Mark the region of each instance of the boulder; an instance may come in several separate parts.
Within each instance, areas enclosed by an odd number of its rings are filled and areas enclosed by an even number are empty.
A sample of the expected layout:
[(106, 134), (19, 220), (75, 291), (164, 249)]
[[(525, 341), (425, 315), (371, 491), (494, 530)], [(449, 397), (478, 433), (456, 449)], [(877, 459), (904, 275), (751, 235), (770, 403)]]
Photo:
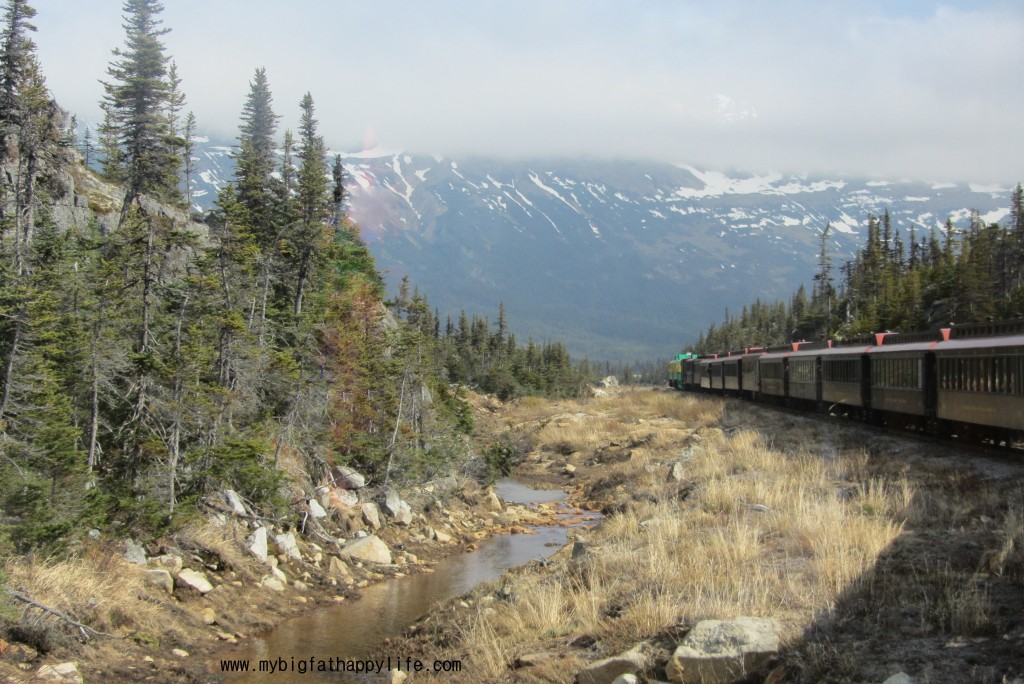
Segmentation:
[(146, 552), (143, 546), (131, 540), (127, 540), (125, 544), (125, 557), (130, 563), (138, 565), (147, 565), (147, 559)]
[(392, 564), (392, 558), (391, 553), (386, 544), (376, 536), (372, 535), (349, 542), (340, 552), (343, 554), (362, 561), (380, 564)]
[(640, 671), (645, 667), (647, 658), (638, 645), (632, 649), (616, 656), (597, 661), (580, 671), (576, 678), (576, 684), (611, 684), (619, 677), (626, 674), (634, 674)]
[(298, 547), (297, 542), (293, 534), (289, 532), (284, 534), (273, 536), (274, 542), (280, 552), (292, 560), (301, 562), (302, 558), (301, 553)]
[(174, 581), (170, 572), (166, 569), (159, 568), (147, 570), (145, 576), (145, 584), (162, 590), (169, 594), (173, 593), (174, 587)]
[(402, 525), (407, 525), (411, 524), (413, 519), (411, 507), (393, 490), (388, 490), (380, 502), (380, 509), (397, 524)]
[(361, 510), (362, 518), (366, 524), (370, 526), (374, 531), (379, 530), (382, 526), (380, 516), (380, 510), (377, 504), (370, 502), (361, 505)]
[(485, 493), (481, 503), (486, 510), (499, 512), (504, 510), (505, 507), (499, 496), (490, 488)]
[(684, 480), (685, 476), (685, 469), (683, 463), (680, 461), (675, 461), (672, 465), (669, 472), (668, 479), (669, 482), (680, 482)]
[(267, 576), (262, 579), (260, 583), (264, 588), (279, 592), (283, 592), (286, 586), (278, 579), (272, 576)]
[(356, 506), (359, 504), (359, 497), (356, 491), (337, 488), (328, 488), (321, 502), (325, 508), (344, 511)]
[(366, 483), (364, 476), (348, 466), (336, 466), (330, 469), (329, 476), (331, 483), (336, 487), (348, 490), (354, 490), (364, 488)]
[(349, 576), (350, 574), (348, 567), (341, 559), (335, 556), (331, 556), (328, 566), (328, 573), (333, 576), (339, 578), (344, 578)]
[(246, 544), (249, 551), (258, 559), (265, 564), (268, 559), (268, 547), (267, 530), (263, 526), (255, 530), (246, 540)]
[(319, 519), (327, 517), (327, 512), (315, 498), (308, 499), (308, 501), (311, 517), (315, 519)]
[(35, 678), (44, 681), (68, 683), (83, 684), (84, 680), (77, 667), (77, 663), (73, 662), (67, 662), (56, 665), (43, 665), (36, 671)]
[(178, 573), (176, 578), (178, 582), (179, 586), (185, 586), (192, 589), (201, 594), (205, 594), (212, 591), (213, 587), (204, 575), (197, 571), (187, 568), (185, 568)]
[(212, 625), (216, 623), (217, 619), (216, 611), (211, 607), (205, 607), (200, 613), (200, 618), (204, 625)]
[(753, 671), (779, 651), (779, 626), (772, 618), (739, 617), (731, 620), (705, 620), (698, 623), (675, 650), (666, 667), (668, 679), (674, 682), (715, 684), (735, 681)]
[(180, 556), (172, 554), (164, 554), (149, 559), (149, 564), (166, 570), (172, 574), (177, 574), (184, 566), (183, 560)]
[(440, 543), (448, 543), (452, 541), (452, 535), (442, 530), (435, 528), (430, 528), (430, 536), (435, 540)]
[(233, 513), (238, 516), (247, 516), (249, 513), (240, 495), (233, 490), (228, 489), (221, 492), (221, 497)]
[(899, 672), (887, 678), (882, 684), (913, 684), (913, 679), (904, 672)]

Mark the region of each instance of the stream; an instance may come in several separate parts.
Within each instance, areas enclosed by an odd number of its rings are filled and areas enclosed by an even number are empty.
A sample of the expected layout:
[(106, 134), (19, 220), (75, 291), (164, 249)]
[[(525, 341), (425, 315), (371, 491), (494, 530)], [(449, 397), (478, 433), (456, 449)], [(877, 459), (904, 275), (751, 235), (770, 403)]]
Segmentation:
[[(287, 620), (268, 633), (248, 640), (240, 646), (221, 652), (210, 665), (219, 673), (221, 659), (249, 659), (250, 671), (244, 674), (224, 674), (226, 682), (262, 682), (278, 684), (294, 682), (371, 682), (381, 679), (338, 672), (314, 672), (316, 664), (311, 668), (310, 661), (386, 661), (390, 656), (392, 668), (402, 659), (402, 669), (406, 668), (405, 654), (389, 651), (384, 639), (399, 636), (404, 629), (430, 610), (435, 603), (467, 592), (479, 583), (495, 579), (507, 570), (553, 553), (567, 543), (569, 527), (533, 527), (534, 534), (503, 535), (484, 540), (476, 551), (452, 555), (434, 565), (434, 572), (415, 574), (378, 583), (364, 588), (360, 599)], [(559, 490), (537, 490), (510, 478), (495, 483), (495, 491), (505, 502), (533, 505), (564, 500), (566, 494)], [(266, 660), (275, 671), (257, 672), (259, 660)], [(432, 661), (424, 665), (431, 670)], [(451, 681), (459, 681), (456, 673)]]

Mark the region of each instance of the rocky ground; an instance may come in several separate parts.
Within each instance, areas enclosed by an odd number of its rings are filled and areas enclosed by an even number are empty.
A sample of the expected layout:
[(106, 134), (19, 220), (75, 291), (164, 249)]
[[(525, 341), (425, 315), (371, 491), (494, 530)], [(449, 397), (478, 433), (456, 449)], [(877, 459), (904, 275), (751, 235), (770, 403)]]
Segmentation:
[[(529, 399), (507, 405), (486, 397), (476, 397), (479, 447), (501, 443), (517, 462), (516, 477), (537, 486), (565, 488), (573, 505), (605, 512), (605, 522), (554, 555), (439, 606), (392, 645), (395, 652), (462, 661), (463, 673), (437, 676), (452, 682), (570, 682), (687, 681), (684, 648), (705, 648), (707, 640), (757, 643), (745, 674), (728, 673), (721, 681), (882, 681), (901, 673), (916, 682), (1020, 682), (1024, 670), (1024, 457), (981, 452), (734, 402), (694, 398), (659, 390), (628, 391), (604, 387), (582, 401), (551, 402)], [(210, 503), (221, 510), (183, 533), (146, 548), (102, 538), (84, 542), (73, 563), (51, 564), (39, 559), (8, 564), (9, 585), (50, 611), (15, 599), (23, 631), (0, 643), (0, 681), (213, 681), (206, 662), (227, 643), (246, 639), (313, 607), (358, 599), (361, 587), (408, 573), (429, 571), (435, 559), (473, 549), (481, 538), (538, 524), (564, 524), (539, 509), (505, 506), (477, 483), (450, 477), (386, 500), (383, 492), (346, 488), (339, 479), (293, 521), (263, 521), (229, 495)], [(796, 484), (772, 484), (775, 473), (793, 465)], [(835, 527), (821, 530), (798, 516), (802, 511), (812, 518), (835, 518)], [(707, 669), (696, 679), (713, 682)], [(830, 537), (850, 537), (845, 547)]]

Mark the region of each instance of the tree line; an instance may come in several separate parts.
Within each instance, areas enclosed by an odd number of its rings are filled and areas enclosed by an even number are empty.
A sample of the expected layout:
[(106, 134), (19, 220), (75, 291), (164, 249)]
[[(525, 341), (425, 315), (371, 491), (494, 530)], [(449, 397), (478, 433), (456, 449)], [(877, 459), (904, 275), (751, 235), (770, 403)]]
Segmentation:
[[(48, 92), (32, 39), (34, 10), (26, 0), (6, 0), (0, 48), (0, 165), (0, 323), (0, 552), (55, 546), (78, 529), (130, 530), (133, 535), (156, 534), (183, 521), (215, 491), (230, 488), (269, 513), (304, 497), (332, 464), (352, 464), (380, 484), (429, 478), (467, 461), (472, 415), (462, 385), (471, 385), (509, 397), (532, 393), (570, 394), (580, 381), (565, 349), (557, 343), (518, 345), (500, 308), (497, 325), (464, 314), (442, 327), (423, 296), (404, 288), (387, 302), (382, 278), (348, 211), (341, 156), (329, 157), (309, 92), (299, 101), (299, 130), (282, 133), (267, 73), (256, 68), (240, 110), (235, 179), (220, 192), (214, 209), (200, 222), (189, 216), (195, 116), (186, 113), (183, 85), (164, 45), (159, 0), (124, 0), (124, 45), (115, 49), (103, 84), (102, 117), (95, 146), (87, 130), (85, 159), (76, 149), (76, 123)], [(73, 186), (93, 177), (93, 161), (116, 196), (113, 227), (94, 216), (81, 228), (59, 219), (57, 207), (69, 205)]]
[(923, 229), (911, 224), (905, 235), (892, 221), (887, 210), (881, 217), (868, 215), (866, 241), (854, 258), (840, 267), (837, 275), (829, 249), (830, 225), (822, 231), (818, 262), (810, 296), (802, 285), (788, 302), (755, 302), (702, 333), (689, 351), (712, 353), (755, 345), (768, 346), (799, 340), (842, 339), (877, 331), (906, 331), (934, 329), (941, 326), (1024, 317), (1024, 189), (1019, 183), (1011, 193), (1009, 219), (1004, 223), (986, 223), (977, 210), (971, 212), (967, 227), (959, 230), (949, 218), (942, 228)]

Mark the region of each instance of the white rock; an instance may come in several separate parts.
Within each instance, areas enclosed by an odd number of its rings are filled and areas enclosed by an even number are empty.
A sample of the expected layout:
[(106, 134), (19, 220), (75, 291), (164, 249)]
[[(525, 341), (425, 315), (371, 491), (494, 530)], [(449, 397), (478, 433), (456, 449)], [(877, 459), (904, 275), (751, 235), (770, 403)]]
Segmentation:
[(389, 490), (385, 495), (380, 505), (382, 511), (397, 524), (402, 525), (409, 525), (412, 521), (412, 511), (410, 506), (393, 490)]
[(206, 594), (214, 588), (203, 574), (197, 571), (187, 568), (178, 572), (177, 579), (179, 583), (189, 587), (202, 594)]
[(392, 557), (390, 551), (385, 543), (376, 536), (371, 535), (348, 543), (341, 551), (341, 553), (356, 559), (368, 562), (383, 564), (392, 564)]
[(900, 672), (887, 678), (882, 684), (913, 684), (913, 680), (910, 676), (903, 672)]
[(315, 498), (308, 500), (311, 516), (315, 519), (327, 517), (327, 512)]
[(227, 489), (220, 493), (225, 502), (236, 516), (247, 516), (249, 513), (242, 499), (238, 493), (231, 489)]
[(380, 509), (376, 503), (369, 502), (361, 505), (361, 511), (363, 520), (374, 530), (379, 530), (382, 526), (380, 516)]
[(169, 594), (173, 593), (174, 585), (173, 577), (169, 571), (161, 568), (147, 570), (145, 577), (145, 584), (159, 588)]
[(335, 466), (330, 471), (330, 478), (335, 487), (352, 490), (353, 489), (359, 489), (365, 487), (365, 477), (350, 467), (344, 466)]
[(147, 565), (147, 558), (145, 550), (141, 545), (129, 539), (125, 544), (125, 557), (130, 563), (138, 565)]
[(675, 682), (711, 684), (730, 682), (743, 677), (779, 651), (779, 626), (774, 620), (766, 618), (740, 617), (730, 620), (707, 620), (699, 622), (676, 649), (665, 668), (669, 680)]
[(293, 534), (289, 533), (274, 536), (274, 541), (279, 551), (288, 557), (289, 559), (301, 562), (302, 558), (295, 538)]
[(35, 675), (36, 679), (47, 681), (79, 684), (83, 684), (84, 680), (77, 667), (77, 663), (73, 662), (68, 662), (55, 665), (43, 665), (37, 670)]
[(647, 660), (645, 655), (641, 650), (639, 645), (632, 649), (616, 656), (597, 661), (586, 667), (577, 674), (576, 680), (577, 684), (611, 684), (620, 676), (626, 674), (634, 674), (644, 668)]
[(265, 563), (268, 559), (268, 551), (267, 530), (263, 526), (255, 530), (253, 534), (248, 537), (246, 541), (248, 549), (256, 558)]
[(261, 581), (262, 586), (268, 589), (279, 592), (283, 592), (285, 588), (284, 584), (277, 578), (270, 576), (266, 576)]

